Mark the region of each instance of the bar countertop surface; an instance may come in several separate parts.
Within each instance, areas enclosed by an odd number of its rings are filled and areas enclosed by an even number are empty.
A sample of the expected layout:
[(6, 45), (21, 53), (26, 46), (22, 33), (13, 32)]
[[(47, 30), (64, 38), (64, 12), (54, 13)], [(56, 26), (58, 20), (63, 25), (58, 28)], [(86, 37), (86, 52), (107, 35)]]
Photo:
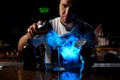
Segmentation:
[[(37, 70), (35, 71), (27, 70), (23, 69), (23, 63), (13, 62), (6, 62), (8, 63), (1, 62), (0, 65), (1, 66), (0, 69), (0, 80), (120, 80), (119, 74), (120, 70), (120, 64), (116, 64), (118, 65), (117, 67), (113, 66), (115, 67), (108, 67), (108, 65), (105, 69), (104, 65), (103, 67), (99, 67), (95, 66), (98, 65), (96, 64), (92, 67), (90, 72), (83, 72), (79, 73), (77, 72), (61, 71), (54, 71), (56, 72), (50, 71), (43, 71), (45, 72)], [(104, 64), (98, 64), (101, 65), (101, 66)]]

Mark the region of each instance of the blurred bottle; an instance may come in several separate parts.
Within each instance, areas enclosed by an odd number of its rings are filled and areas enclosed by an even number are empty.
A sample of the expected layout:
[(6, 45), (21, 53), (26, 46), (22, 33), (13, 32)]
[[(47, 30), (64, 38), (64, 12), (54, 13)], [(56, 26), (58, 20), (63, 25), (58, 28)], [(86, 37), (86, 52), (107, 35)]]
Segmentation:
[(24, 46), (23, 51), (23, 69), (28, 70), (30, 70), (35, 71), (36, 69), (36, 53), (35, 55), (36, 51), (34, 47), (31, 43), (29, 39), (28, 40), (28, 41), (26, 45)]
[[(44, 56), (45, 48), (43, 44), (41, 44), (37, 47), (32, 44), (35, 44), (38, 39), (39, 42), (40, 37), (34, 36), (33, 38), (29, 39), (28, 39), (27, 43), (24, 47), (23, 55), (24, 59), (23, 57), (24, 61), (24, 63), (23, 68), (29, 70), (39, 70), (44, 71), (45, 69)], [(37, 29), (36, 28), (37, 32), (36, 34), (38, 35), (42, 35), (45, 34), (43, 35), (47, 34), (51, 29), (52, 31), (52, 27), (51, 24), (48, 22), (50, 21), (44, 21), (42, 25), (39, 25)]]
[(37, 29), (36, 28), (37, 32), (38, 36), (39, 35), (48, 33), (51, 29), (52, 31), (52, 27), (50, 23), (48, 22), (50, 21), (44, 21), (42, 25), (39, 25)]

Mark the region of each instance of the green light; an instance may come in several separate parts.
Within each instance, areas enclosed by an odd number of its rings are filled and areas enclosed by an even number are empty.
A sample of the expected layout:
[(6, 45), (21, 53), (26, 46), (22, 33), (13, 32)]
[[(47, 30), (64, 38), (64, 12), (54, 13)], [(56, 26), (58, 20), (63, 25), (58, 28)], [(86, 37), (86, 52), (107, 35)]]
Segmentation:
[(49, 8), (45, 7), (40, 7), (39, 10), (40, 13), (48, 13), (49, 12)]

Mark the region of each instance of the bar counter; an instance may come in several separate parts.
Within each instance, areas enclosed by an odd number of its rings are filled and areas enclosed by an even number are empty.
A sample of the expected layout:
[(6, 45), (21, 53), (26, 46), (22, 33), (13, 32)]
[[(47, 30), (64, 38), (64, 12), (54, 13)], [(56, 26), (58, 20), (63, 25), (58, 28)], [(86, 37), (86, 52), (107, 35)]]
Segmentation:
[[(0, 80), (120, 80), (120, 75), (119, 77), (120, 69), (120, 68), (116, 67), (117, 68), (99, 68), (95, 67), (91, 68), (91, 71), (87, 72), (89, 71), (79, 73), (75, 72), (63, 71), (54, 71), (56, 72), (50, 71), (45, 71), (45, 72), (37, 70), (35, 71), (27, 70), (23, 69), (23, 64), (19, 63), (10, 63), (10, 62), (6, 64), (4, 62), (4, 66), (0, 69)], [(3, 64), (2, 62), (1, 64)]]

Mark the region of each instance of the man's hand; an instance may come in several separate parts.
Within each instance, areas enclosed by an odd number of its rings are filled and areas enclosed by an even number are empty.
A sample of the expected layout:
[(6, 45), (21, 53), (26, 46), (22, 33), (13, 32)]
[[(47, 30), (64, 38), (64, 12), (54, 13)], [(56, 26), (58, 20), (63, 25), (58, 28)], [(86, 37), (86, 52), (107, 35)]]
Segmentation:
[(38, 21), (37, 23), (33, 23), (27, 30), (27, 34), (28, 32), (31, 36), (35, 36), (36, 35), (38, 26), (42, 24), (42, 21)]

